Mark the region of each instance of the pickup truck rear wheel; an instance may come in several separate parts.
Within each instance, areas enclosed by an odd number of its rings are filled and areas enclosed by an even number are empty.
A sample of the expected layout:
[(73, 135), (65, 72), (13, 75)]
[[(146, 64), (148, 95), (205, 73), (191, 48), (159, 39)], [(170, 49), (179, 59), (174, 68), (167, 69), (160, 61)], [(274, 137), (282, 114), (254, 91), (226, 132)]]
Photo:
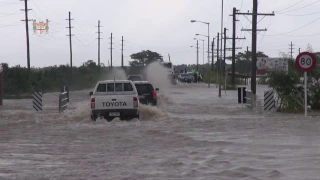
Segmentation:
[(111, 117), (107, 116), (105, 117), (104, 117), (108, 122), (112, 121), (114, 118), (115, 117)]
[(91, 120), (96, 121), (97, 117), (97, 115), (91, 114)]

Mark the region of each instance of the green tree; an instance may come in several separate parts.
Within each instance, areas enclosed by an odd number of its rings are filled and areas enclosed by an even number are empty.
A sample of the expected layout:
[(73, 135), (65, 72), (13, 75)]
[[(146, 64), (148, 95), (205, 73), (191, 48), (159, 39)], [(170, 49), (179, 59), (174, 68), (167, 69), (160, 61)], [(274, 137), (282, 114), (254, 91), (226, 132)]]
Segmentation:
[(159, 53), (150, 51), (151, 50), (146, 50), (133, 54), (130, 56), (133, 61), (129, 62), (131, 66), (145, 66), (153, 62), (158, 61), (162, 62), (163, 60), (163, 58)]
[[(252, 65), (251, 67), (251, 62), (252, 52), (250, 51), (246, 51), (244, 52), (239, 52), (236, 56), (236, 71), (240, 73), (241, 74), (250, 75), (251, 73)], [(258, 51), (257, 53), (257, 57), (268, 57), (264, 52)]]

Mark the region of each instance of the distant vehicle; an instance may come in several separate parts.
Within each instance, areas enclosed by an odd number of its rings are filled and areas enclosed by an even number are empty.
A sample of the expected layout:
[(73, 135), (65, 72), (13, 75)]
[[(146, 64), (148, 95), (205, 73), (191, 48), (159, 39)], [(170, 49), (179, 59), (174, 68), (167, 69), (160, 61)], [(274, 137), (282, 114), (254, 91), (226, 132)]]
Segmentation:
[(175, 84), (175, 79), (176, 79), (175, 75), (174, 71), (175, 73), (175, 69), (172, 63), (170, 62), (160, 62), (160, 63), (163, 67), (167, 69), (167, 73), (168, 77), (172, 84)]
[(129, 75), (127, 78), (127, 80), (136, 81), (142, 81), (144, 79), (143, 76), (144, 75)]
[(136, 88), (133, 82), (129, 80), (108, 80), (104, 81), (99, 81), (96, 85), (93, 92), (88, 93), (91, 97), (91, 119), (95, 121), (99, 116), (103, 117), (109, 121), (113, 120), (115, 117), (119, 117), (122, 119), (139, 118), (139, 102), (138, 93)]
[(150, 82), (146, 81), (135, 81), (134, 83), (138, 93), (139, 97), (139, 102), (142, 104), (148, 105), (150, 104), (154, 106), (158, 105), (157, 104), (157, 91), (159, 91), (159, 88), (154, 88), (152, 84)]
[(192, 74), (185, 73), (181, 73), (178, 77), (178, 80), (181, 82), (191, 83), (192, 82), (194, 78)]

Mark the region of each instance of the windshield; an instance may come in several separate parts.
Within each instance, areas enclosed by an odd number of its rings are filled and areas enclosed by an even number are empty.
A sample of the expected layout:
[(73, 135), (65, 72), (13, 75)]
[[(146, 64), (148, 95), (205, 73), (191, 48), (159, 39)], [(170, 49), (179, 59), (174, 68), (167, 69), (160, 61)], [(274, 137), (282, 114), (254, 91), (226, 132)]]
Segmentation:
[(144, 94), (151, 94), (154, 90), (153, 86), (150, 84), (135, 84), (137, 90), (139, 95)]
[(181, 74), (182, 77), (190, 77), (192, 75), (188, 74)]

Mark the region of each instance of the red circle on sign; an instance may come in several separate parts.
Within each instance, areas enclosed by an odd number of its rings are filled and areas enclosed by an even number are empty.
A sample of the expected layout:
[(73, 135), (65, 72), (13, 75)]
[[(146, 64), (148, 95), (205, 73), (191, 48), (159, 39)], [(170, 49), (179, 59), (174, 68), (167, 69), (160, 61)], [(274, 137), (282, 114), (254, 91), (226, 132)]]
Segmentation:
[[(307, 72), (312, 70), (316, 65), (316, 59), (314, 55), (312, 53), (308, 52), (303, 52), (299, 54), (296, 59), (296, 66), (300, 71)], [(302, 56), (308, 56), (310, 57), (312, 62), (311, 61), (311, 65), (307, 68), (301, 66), (300, 63), (300, 58), (302, 58)]]

